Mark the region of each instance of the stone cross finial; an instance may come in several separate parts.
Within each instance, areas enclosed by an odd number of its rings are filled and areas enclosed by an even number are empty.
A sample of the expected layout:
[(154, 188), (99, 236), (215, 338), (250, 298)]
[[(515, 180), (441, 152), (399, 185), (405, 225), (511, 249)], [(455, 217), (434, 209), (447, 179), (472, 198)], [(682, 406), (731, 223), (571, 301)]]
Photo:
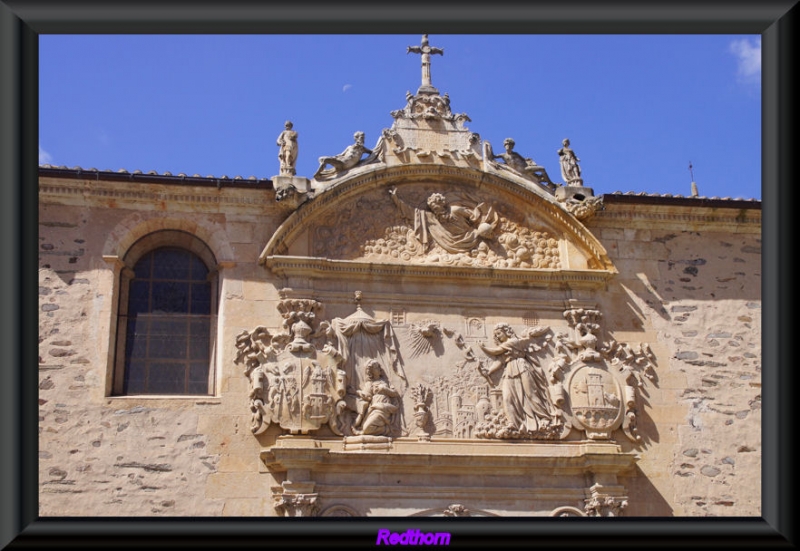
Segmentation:
[(418, 94), (438, 94), (438, 90), (432, 86), (430, 70), (430, 54), (436, 54), (443, 55), (443, 49), (429, 46), (428, 39), (428, 34), (423, 34), (420, 46), (407, 46), (407, 53), (416, 53), (421, 54), (422, 62), (422, 84), (418, 90)]

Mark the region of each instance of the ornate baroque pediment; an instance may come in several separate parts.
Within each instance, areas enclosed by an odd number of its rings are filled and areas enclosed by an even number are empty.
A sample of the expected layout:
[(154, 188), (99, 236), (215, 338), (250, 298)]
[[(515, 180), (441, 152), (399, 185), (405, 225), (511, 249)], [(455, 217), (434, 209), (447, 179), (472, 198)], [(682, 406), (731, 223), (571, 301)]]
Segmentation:
[(545, 192), (510, 180), (472, 170), (433, 166), (378, 169), (357, 174), (328, 188), (290, 215), (276, 232), (261, 254), (259, 261), (280, 275), (315, 272), (362, 273), (429, 277), (436, 273), (453, 277), (485, 278), (490, 272), (493, 279), (516, 279), (546, 286), (569, 284), (576, 287), (596, 287), (604, 284), (616, 271), (599, 241), (576, 219)]

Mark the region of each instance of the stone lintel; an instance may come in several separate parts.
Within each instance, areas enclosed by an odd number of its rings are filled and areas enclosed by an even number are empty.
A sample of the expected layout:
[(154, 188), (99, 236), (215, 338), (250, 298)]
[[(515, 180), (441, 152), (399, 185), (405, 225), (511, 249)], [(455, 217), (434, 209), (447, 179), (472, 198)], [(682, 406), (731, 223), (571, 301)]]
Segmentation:
[(311, 257), (287, 256), (267, 256), (263, 262), (272, 272), (281, 277), (319, 277), (330, 278), (341, 277), (349, 279), (363, 278), (373, 281), (377, 278), (386, 278), (394, 282), (399, 278), (410, 280), (429, 280), (433, 278), (468, 282), (473, 285), (486, 285), (493, 286), (498, 284), (531, 288), (543, 288), (558, 289), (567, 287), (574, 289), (603, 289), (614, 274), (607, 270), (535, 270), (531, 269), (442, 266), (431, 264), (417, 265), (339, 260)]
[(570, 476), (599, 473), (605, 483), (612, 483), (617, 475), (631, 472), (638, 459), (638, 454), (622, 452), (618, 445), (609, 443), (581, 442), (548, 443), (544, 442), (516, 443), (489, 442), (480, 440), (420, 442), (416, 439), (399, 438), (393, 441), (391, 451), (345, 448), (341, 439), (318, 439), (316, 448), (296, 447), (287, 439), (276, 442), (276, 446), (263, 450), (259, 457), (271, 472), (284, 472), (297, 469), (307, 469), (319, 472), (333, 472), (358, 470), (403, 473), (425, 472), (431, 474), (449, 474), (462, 468), (475, 473), (508, 475), (526, 473), (554, 476)]

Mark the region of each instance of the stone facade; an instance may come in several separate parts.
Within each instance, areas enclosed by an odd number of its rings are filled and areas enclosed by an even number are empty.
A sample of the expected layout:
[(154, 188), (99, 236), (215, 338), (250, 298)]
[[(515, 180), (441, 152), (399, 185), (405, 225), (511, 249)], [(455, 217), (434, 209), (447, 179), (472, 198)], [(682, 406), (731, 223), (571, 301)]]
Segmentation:
[[(580, 507), (591, 492), (573, 481), (537, 506), (523, 489), (489, 508), (490, 497), (471, 486), (506, 472), (515, 474), (501, 484), (526, 488), (525, 480), (546, 474), (558, 457), (569, 462), (577, 443), (604, 446), (613, 462), (632, 453), (615, 477), (632, 515), (760, 515), (760, 214), (759, 203), (610, 195), (585, 227), (600, 241), (617, 273), (592, 289), (563, 291), (560, 283), (535, 285), (512, 279), (495, 284), (472, 277), (479, 266), (462, 278), (456, 268), (442, 273), (410, 272), (391, 285), (383, 273), (351, 273), (344, 279), (289, 273), (279, 278), (258, 262), (259, 252), (289, 216), (268, 183), (228, 182), (179, 182), (173, 177), (139, 177), (43, 168), (40, 175), (40, 514), (45, 515), (278, 515), (289, 506), (276, 506), (275, 488), (286, 480), (282, 447), (299, 444), (308, 454), (353, 452), (366, 461), (361, 467), (349, 460), (305, 482), (315, 502), (314, 514), (414, 514), (451, 505), (429, 497), (418, 486), (458, 488), (466, 508), (491, 514), (548, 514), (561, 506)], [(476, 404), (476, 394), (463, 393), (460, 408), (438, 396), (427, 406), (436, 417), (434, 427), (415, 426), (411, 388), (405, 393), (407, 435), (396, 438), (391, 448), (368, 454), (329, 431), (316, 442), (309, 436), (282, 436), (280, 427), (271, 423), (261, 435), (252, 434), (248, 379), (237, 359), (236, 336), (263, 324), (277, 334), (282, 324), (278, 303), (294, 296), (319, 300), (326, 319), (346, 319), (355, 312), (354, 291), (362, 291), (361, 303), (373, 319), (391, 320), (408, 367), (415, 358), (447, 358), (428, 386), (435, 392), (460, 383), (450, 373), (465, 359), (456, 339), (489, 342), (494, 324), (506, 320), (520, 333), (526, 326), (547, 325), (567, 330), (563, 312), (569, 301), (602, 311), (603, 340), (648, 344), (653, 356), (653, 378), (644, 377), (638, 398), (637, 443), (617, 432), (611, 442), (574, 434), (564, 441), (523, 441), (458, 439), (458, 428), (442, 422), (446, 415)], [(166, 229), (191, 233), (211, 247), (219, 266), (219, 318), (213, 392), (207, 397), (113, 396), (114, 348), (122, 256), (140, 238)], [(384, 472), (393, 464), (403, 477), (375, 475), (375, 491), (398, 493), (397, 503), (380, 509), (346, 485), (366, 472)], [(448, 462), (412, 482), (410, 476), (437, 446), (448, 454)], [(503, 454), (522, 449), (540, 459), (529, 465), (504, 465)], [(409, 485), (417, 510), (407, 506)], [(335, 502), (326, 501), (326, 490), (337, 495)]]
[[(287, 122), (281, 145), (281, 173), (268, 181), (39, 167), (39, 501), (41, 516), (761, 516), (761, 209), (758, 201), (614, 194), (597, 196), (582, 178), (568, 139), (562, 149), (564, 184), (552, 181), (544, 168), (514, 152), (514, 140), (505, 141), (506, 153), (497, 155), (430, 82), (430, 54), (443, 53), (423, 43), (408, 50), (422, 54), (422, 84), (370, 150), (359, 131), (343, 154), (323, 157), (312, 179), (295, 174), (297, 131)], [(208, 393), (130, 393), (139, 342), (182, 342), (184, 332), (154, 333), (142, 341), (136, 330), (144, 259), (165, 247), (189, 253), (204, 275), (188, 284), (211, 287), (210, 312), (202, 320), (211, 360), (192, 361), (198, 349), (184, 346), (187, 381)], [(153, 274), (152, 289), (167, 288)]]

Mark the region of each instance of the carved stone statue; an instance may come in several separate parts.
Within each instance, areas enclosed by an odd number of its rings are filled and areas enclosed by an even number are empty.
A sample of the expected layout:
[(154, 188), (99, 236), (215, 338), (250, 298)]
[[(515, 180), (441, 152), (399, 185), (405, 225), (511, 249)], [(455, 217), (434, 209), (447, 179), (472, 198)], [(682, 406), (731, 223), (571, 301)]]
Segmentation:
[[(359, 131), (354, 134), (354, 143), (346, 148), (341, 154), (333, 156), (324, 156), (319, 158), (320, 165), (313, 177), (315, 179), (321, 176), (331, 176), (348, 170), (356, 166), (361, 160), (364, 154), (372, 154), (372, 151), (364, 146), (365, 138), (364, 132)], [(325, 169), (326, 165), (331, 165), (331, 169)]]
[(395, 188), (391, 188), (389, 192), (392, 199), (404, 217), (414, 223), (414, 230), (418, 239), (424, 246), (428, 246), (433, 242), (449, 253), (462, 253), (469, 252), (476, 248), (483, 239), (491, 239), (499, 224), (499, 217), (492, 207), (481, 203), (471, 209), (460, 205), (450, 205), (442, 194), (432, 193), (427, 200), (428, 210), (419, 209), (409, 205), (397, 197)]
[(494, 153), (490, 151), (491, 160), (502, 159), (506, 166), (522, 174), (531, 176), (537, 183), (548, 183), (551, 188), (555, 186), (549, 177), (544, 167), (540, 166), (530, 158), (525, 158), (521, 155), (513, 150), (516, 142), (511, 138), (507, 138), (504, 142), (505, 153), (495, 155)]
[(279, 136), (276, 143), (280, 147), (278, 156), (280, 163), (280, 175), (296, 175), (296, 170), (295, 168), (298, 155), (298, 133), (293, 130), (293, 123), (290, 121), (286, 121), (284, 130)]
[(548, 395), (548, 383), (546, 373), (530, 350), (536, 338), (541, 336), (548, 328), (534, 327), (529, 329), (519, 338), (508, 323), (498, 323), (494, 330), (494, 346), (479, 345), (483, 352), (497, 359), (487, 368), (482, 366), (478, 368), (487, 379), (492, 373), (502, 369), (503, 373), (501, 382), (503, 409), (509, 423), (522, 434), (545, 432), (556, 422), (556, 414)]
[(399, 401), (400, 393), (388, 382), (378, 360), (370, 360), (365, 367), (365, 381), (357, 392), (359, 399), (359, 412), (354, 424), (352, 432), (357, 435), (390, 436), (394, 435), (397, 424), (395, 420), (399, 407)]
[(564, 139), (562, 143), (563, 147), (558, 150), (560, 159), (561, 173), (566, 185), (582, 185), (581, 172), (579, 165), (579, 160), (571, 148), (569, 139)]

